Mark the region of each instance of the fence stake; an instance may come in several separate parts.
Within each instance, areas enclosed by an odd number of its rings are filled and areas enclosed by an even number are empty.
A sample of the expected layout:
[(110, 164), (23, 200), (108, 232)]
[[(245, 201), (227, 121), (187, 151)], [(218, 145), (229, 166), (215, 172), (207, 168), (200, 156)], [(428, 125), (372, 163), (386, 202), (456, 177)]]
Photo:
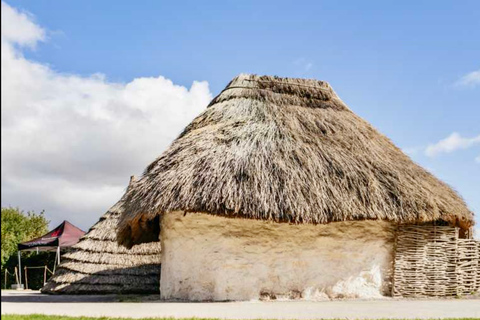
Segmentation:
[(18, 269), (16, 266), (14, 269), (16, 280), (17, 286), (19, 283)]
[(21, 273), (21, 253), (22, 252), (18, 251), (18, 265), (19, 275), (19, 279), (16, 279), (20, 281), (18, 282), (16, 282), (20, 285), (22, 284)]
[(28, 290), (28, 281), (27, 272), (27, 268), (25, 265), (24, 269), (25, 273), (25, 289)]

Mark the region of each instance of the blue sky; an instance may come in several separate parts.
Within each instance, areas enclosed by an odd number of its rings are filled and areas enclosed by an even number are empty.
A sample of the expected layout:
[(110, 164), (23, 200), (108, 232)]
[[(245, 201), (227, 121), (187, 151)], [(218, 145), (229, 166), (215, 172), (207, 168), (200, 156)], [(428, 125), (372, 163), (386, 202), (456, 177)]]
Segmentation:
[[(48, 67), (57, 77), (74, 75), (80, 79), (90, 79), (96, 75), (109, 84), (119, 85), (132, 83), (135, 79), (163, 77), (190, 90), (186, 95), (193, 95), (191, 86), (194, 81), (207, 81), (210, 94), (214, 96), (238, 73), (249, 73), (312, 78), (328, 81), (352, 110), (367, 120), (409, 154), (412, 158), (459, 191), (473, 210), (480, 216), (480, 158), (480, 119), (480, 1), (244, 1), (92, 1), (30, 1), (8, 1), (8, 5), (20, 12), (28, 12), (29, 19), (44, 30), (44, 37), (33, 46), (24, 46), (18, 49), (26, 60)], [(111, 193), (92, 210), (107, 209), (120, 190)], [(77, 220), (87, 228), (103, 211), (90, 213), (87, 220)], [(43, 207), (57, 212), (53, 221), (59, 220), (61, 206), (47, 203)], [(21, 204), (37, 210), (41, 209), (36, 203)], [(154, 150), (158, 156), (166, 142)], [(115, 180), (108, 185), (126, 185)], [(136, 170), (140, 163), (127, 168)], [(95, 176), (91, 182), (97, 182), (100, 178)], [(143, 166), (150, 162), (142, 159)], [(99, 145), (98, 157), (102, 157)], [(21, 199), (18, 195), (9, 199)]]

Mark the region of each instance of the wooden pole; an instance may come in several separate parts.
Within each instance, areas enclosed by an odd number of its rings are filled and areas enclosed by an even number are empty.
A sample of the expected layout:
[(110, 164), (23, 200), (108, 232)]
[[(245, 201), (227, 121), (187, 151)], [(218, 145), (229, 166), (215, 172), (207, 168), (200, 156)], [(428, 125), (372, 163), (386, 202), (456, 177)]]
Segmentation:
[(51, 274), (53, 275), (54, 273), (55, 272), (51, 270), (47, 267), (49, 266), (46, 266), (46, 270)]
[(4, 289), (7, 289), (7, 269), (5, 269), (5, 280)]
[(47, 277), (47, 266), (45, 266), (44, 269), (44, 280), (43, 284), (45, 285), (47, 281), (46, 279)]
[(54, 261), (53, 272), (55, 272), (57, 263), (57, 260), (58, 250), (56, 250), (55, 258)]
[(28, 281), (27, 272), (27, 268), (25, 265), (24, 269), (25, 275), (25, 289), (28, 289)]
[(18, 270), (16, 266), (14, 269), (16, 280), (17, 285), (19, 285), (19, 281)]
[(18, 251), (18, 262), (19, 278), (16, 280), (19, 280), (18, 283), (21, 287), (22, 282), (21, 275), (21, 253), (22, 252)]

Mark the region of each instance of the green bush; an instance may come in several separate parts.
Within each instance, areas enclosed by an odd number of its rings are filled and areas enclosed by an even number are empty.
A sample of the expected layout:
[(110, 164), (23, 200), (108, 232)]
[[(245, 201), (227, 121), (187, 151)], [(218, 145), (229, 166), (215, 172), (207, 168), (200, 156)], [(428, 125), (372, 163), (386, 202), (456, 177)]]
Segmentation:
[[(49, 222), (45, 217), (43, 211), (38, 214), (32, 211), (26, 213), (18, 208), (8, 207), (1, 209), (1, 283), (3, 289), (5, 286), (5, 269), (12, 273), (17, 265), (17, 247), (20, 242), (27, 241), (40, 236), (48, 232), (48, 226)], [(53, 266), (54, 254), (46, 253), (24, 252), (22, 255), (23, 266), (40, 266), (47, 265), (51, 269)], [(39, 269), (33, 269), (28, 271), (29, 281), (29, 287), (35, 289), (40, 288), (43, 284), (43, 270)], [(7, 288), (11, 284), (15, 282), (15, 276), (7, 276)], [(22, 269), (22, 278), (24, 274)]]

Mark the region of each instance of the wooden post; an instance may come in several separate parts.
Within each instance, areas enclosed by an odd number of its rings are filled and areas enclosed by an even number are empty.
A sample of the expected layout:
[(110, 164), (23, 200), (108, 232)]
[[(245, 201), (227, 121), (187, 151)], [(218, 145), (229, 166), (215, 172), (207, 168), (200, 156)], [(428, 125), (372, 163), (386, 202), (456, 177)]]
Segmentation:
[(28, 281), (27, 272), (27, 268), (25, 265), (24, 269), (25, 275), (25, 289), (28, 289)]
[(7, 269), (5, 269), (5, 280), (4, 289), (7, 289)]
[(58, 246), (56, 252), (54, 264), (53, 268), (53, 272), (54, 274), (56, 270), (56, 266), (60, 264), (61, 263), (60, 259), (61, 251), (60, 246)]
[(18, 262), (19, 278), (16, 280), (19, 280), (18, 283), (21, 287), (22, 282), (21, 275), (21, 253), (22, 252), (18, 251)]
[(56, 267), (56, 262), (57, 258), (55, 254), (55, 256), (53, 268), (53, 273), (55, 273)]
[(46, 284), (47, 280), (47, 266), (45, 266), (44, 269), (44, 286)]
[(19, 281), (18, 270), (16, 266), (14, 269), (16, 280), (17, 285), (19, 285)]

